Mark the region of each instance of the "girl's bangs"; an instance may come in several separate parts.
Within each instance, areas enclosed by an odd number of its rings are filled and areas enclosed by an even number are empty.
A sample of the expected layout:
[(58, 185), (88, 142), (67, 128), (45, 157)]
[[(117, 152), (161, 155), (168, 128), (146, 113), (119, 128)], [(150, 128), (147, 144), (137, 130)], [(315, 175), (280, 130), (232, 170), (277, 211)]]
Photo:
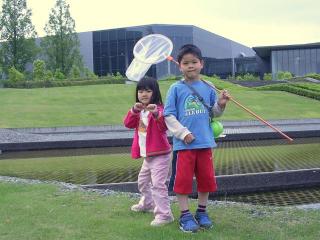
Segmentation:
[(151, 82), (153, 81), (149, 81), (144, 79), (142, 80), (140, 80), (137, 85), (137, 90), (153, 90), (154, 86), (155, 85)]

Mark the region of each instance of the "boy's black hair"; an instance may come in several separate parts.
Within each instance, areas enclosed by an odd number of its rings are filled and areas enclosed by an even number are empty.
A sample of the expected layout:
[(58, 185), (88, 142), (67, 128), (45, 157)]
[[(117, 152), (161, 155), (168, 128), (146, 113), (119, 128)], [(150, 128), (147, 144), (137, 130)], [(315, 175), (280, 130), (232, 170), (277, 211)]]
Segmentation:
[(189, 54), (191, 54), (198, 58), (201, 62), (203, 59), (202, 54), (200, 49), (196, 46), (192, 44), (188, 44), (184, 45), (180, 48), (177, 56), (177, 60), (180, 65), (180, 63), (184, 55)]
[(137, 83), (136, 90), (136, 102), (139, 102), (138, 95), (138, 91), (141, 90), (151, 90), (153, 91), (151, 99), (150, 104), (154, 104), (163, 105), (161, 94), (160, 90), (159, 85), (156, 79), (151, 77), (144, 77)]

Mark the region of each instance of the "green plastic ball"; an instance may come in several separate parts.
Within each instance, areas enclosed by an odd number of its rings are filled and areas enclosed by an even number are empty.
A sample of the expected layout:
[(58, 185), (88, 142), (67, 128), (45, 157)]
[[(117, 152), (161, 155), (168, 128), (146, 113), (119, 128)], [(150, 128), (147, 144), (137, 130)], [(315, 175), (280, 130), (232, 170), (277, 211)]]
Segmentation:
[(223, 131), (223, 125), (218, 121), (213, 121), (211, 124), (213, 134), (214, 138), (218, 138), (221, 134)]

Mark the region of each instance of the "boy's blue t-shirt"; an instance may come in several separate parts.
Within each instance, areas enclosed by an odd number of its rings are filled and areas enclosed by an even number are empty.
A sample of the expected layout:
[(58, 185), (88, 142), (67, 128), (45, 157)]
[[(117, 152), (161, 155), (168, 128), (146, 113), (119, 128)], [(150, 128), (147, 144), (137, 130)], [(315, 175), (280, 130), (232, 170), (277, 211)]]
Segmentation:
[[(171, 86), (168, 92), (164, 112), (164, 116), (173, 115), (177, 118), (178, 121), (192, 133), (195, 139), (191, 144), (187, 144), (173, 136), (173, 150), (194, 149), (217, 147), (214, 139), (210, 122), (209, 114), (207, 109), (196, 96), (194, 96), (192, 91), (186, 84), (179, 81)], [(189, 83), (194, 88), (203, 99), (206, 104), (212, 107), (216, 100), (216, 94), (214, 90), (206, 84), (200, 80)]]

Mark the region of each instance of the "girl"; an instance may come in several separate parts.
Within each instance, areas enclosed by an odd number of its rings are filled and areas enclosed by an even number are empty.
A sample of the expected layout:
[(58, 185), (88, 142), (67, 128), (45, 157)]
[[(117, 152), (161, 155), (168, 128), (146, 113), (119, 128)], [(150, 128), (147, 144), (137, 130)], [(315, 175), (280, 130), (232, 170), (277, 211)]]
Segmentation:
[(138, 176), (138, 188), (142, 195), (139, 203), (132, 206), (130, 210), (137, 212), (153, 212), (155, 217), (150, 226), (160, 226), (172, 222), (174, 219), (170, 208), (170, 204), (166, 182), (169, 172), (169, 168), (171, 147), (167, 139), (166, 132), (167, 128), (164, 121), (163, 112), (163, 105), (159, 85), (155, 79), (145, 77), (138, 82), (136, 89), (136, 102), (133, 107), (129, 110), (124, 120), (124, 125), (128, 128), (135, 129), (131, 153), (133, 159), (143, 157), (144, 159), (141, 169)]

